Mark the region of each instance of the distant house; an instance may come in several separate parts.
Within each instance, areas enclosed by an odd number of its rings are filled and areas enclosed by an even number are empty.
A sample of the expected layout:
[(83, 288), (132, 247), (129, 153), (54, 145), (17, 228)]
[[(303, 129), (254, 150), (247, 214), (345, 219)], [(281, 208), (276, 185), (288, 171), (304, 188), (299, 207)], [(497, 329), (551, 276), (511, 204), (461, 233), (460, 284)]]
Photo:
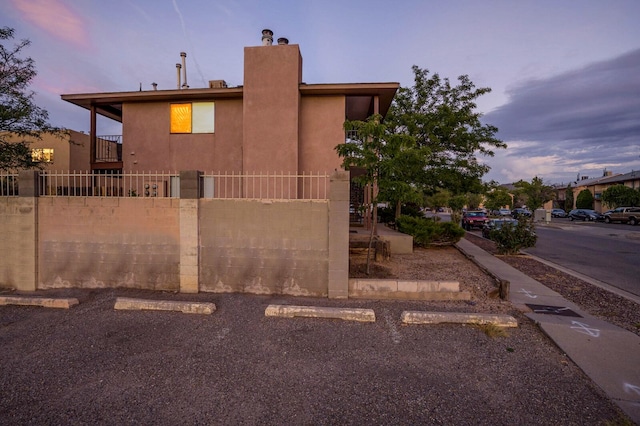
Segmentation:
[(635, 189), (640, 189), (640, 171), (633, 171), (626, 173), (602, 178), (595, 183), (593, 187), (596, 209), (601, 212), (612, 206), (603, 205), (601, 198), (602, 193), (607, 189), (612, 186), (620, 184)]
[[(386, 115), (399, 84), (395, 83), (308, 84), (303, 81), (300, 47), (281, 38), (276, 46), (271, 43), (272, 33), (266, 29), (263, 33), (263, 46), (244, 47), (244, 79), (242, 86), (228, 87), (224, 80), (211, 80), (208, 87), (188, 87), (184, 68), (177, 64), (177, 83), (175, 88), (167, 90), (73, 94), (63, 94), (61, 98), (90, 111), (90, 166), (92, 170), (133, 171), (166, 170), (193, 170), (250, 173), (264, 171), (291, 173), (314, 172), (330, 172), (340, 168), (341, 161), (333, 147), (345, 141), (344, 120), (363, 120), (375, 113)], [(95, 134), (98, 114), (122, 123), (122, 135), (102, 136)]]
[[(591, 178), (585, 176), (580, 179), (569, 184), (573, 191), (574, 197), (574, 204), (571, 206), (565, 206), (566, 209), (570, 209), (575, 208), (575, 202), (578, 194), (585, 189), (589, 190), (592, 194), (594, 198), (594, 209), (600, 213), (610, 207), (603, 204), (601, 198), (603, 192), (610, 187), (614, 185), (621, 184), (635, 189), (640, 188), (640, 171), (633, 171), (623, 174), (614, 174), (610, 171), (605, 171), (601, 177)], [(557, 193), (557, 199), (562, 206), (566, 198), (566, 191), (567, 185), (559, 185), (556, 187)]]
[(90, 148), (89, 141), (89, 135), (68, 129), (63, 135), (43, 134), (41, 139), (20, 137), (16, 135), (5, 133), (4, 135), (7, 140), (11, 142), (16, 142), (24, 141), (28, 143), (31, 150), (32, 160), (40, 165), (41, 169), (45, 171), (71, 171), (75, 170), (80, 171), (88, 171), (91, 167), (89, 153)]

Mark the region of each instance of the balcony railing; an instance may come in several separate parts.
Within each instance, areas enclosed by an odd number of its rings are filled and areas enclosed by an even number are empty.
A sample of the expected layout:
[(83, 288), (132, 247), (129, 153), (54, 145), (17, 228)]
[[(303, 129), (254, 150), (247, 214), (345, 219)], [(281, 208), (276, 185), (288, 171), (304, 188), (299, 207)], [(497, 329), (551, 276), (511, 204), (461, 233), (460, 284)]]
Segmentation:
[(105, 162), (109, 163), (120, 162), (122, 161), (122, 135), (105, 135), (96, 137), (95, 158), (95, 162)]

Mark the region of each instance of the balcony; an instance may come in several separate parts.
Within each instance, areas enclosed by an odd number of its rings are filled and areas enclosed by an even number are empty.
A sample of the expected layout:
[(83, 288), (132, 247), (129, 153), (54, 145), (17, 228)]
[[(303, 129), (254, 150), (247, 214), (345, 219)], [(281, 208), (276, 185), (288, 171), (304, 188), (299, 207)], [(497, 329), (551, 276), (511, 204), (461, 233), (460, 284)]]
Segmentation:
[(122, 135), (103, 135), (101, 136), (96, 136), (95, 143), (92, 147), (91, 154), (91, 164), (93, 170), (122, 170), (123, 166), (122, 152)]

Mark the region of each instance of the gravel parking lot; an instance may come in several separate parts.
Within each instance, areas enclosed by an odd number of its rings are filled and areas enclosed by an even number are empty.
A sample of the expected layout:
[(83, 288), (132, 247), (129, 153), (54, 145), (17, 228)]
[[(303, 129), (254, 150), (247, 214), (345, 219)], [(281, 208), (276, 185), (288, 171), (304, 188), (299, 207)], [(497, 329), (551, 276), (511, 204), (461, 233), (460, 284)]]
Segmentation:
[[(435, 310), (438, 306), (427, 302), (307, 299), (276, 296), (153, 293), (135, 290), (47, 290), (47, 296), (77, 297), (81, 303), (69, 310), (11, 306), (0, 307), (0, 424), (159, 424), (434, 424), (549, 425), (622, 424), (624, 417), (615, 405), (525, 317), (512, 310), (520, 325), (505, 337), (490, 337), (477, 327), (456, 325), (402, 326), (399, 319), (403, 310)], [(269, 303), (284, 304), (362, 307), (376, 310), (376, 323), (356, 323), (322, 319), (289, 319), (264, 317), (264, 309)], [(214, 302), (219, 309), (211, 316), (152, 311), (114, 311), (113, 306), (117, 296), (170, 300), (193, 300)], [(466, 311), (471, 302), (456, 302)]]

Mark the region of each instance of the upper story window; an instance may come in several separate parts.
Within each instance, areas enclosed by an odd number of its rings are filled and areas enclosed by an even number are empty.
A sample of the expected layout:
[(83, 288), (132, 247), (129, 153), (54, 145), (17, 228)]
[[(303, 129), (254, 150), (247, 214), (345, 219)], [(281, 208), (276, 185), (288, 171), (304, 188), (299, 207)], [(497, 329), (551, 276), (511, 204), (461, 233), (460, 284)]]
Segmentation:
[(214, 133), (215, 113), (215, 102), (195, 102), (193, 103), (175, 103), (170, 105), (171, 117), (170, 116), (171, 128), (171, 133), (181, 133), (185, 134), (192, 133)]
[(54, 159), (54, 148), (34, 148), (31, 152), (32, 157), (32, 161), (35, 162), (53, 163)]

